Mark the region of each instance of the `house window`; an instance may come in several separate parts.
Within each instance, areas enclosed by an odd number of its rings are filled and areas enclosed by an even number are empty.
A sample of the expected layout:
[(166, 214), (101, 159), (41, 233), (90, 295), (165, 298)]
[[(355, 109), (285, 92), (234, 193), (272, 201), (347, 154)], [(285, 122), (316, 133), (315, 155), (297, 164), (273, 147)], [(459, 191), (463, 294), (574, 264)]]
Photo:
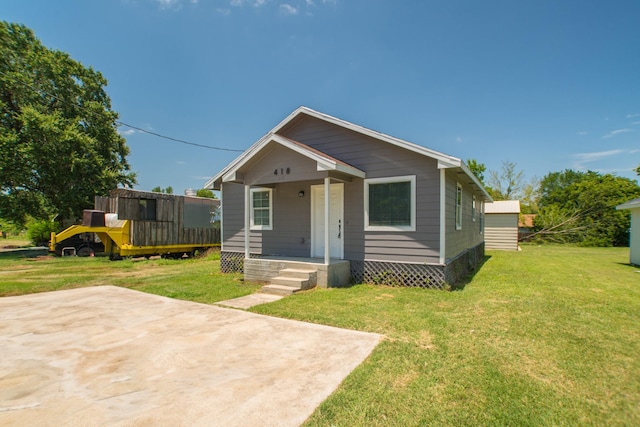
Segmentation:
[(484, 230), (484, 202), (480, 202), (480, 213), (479, 230), (480, 234), (483, 234)]
[(455, 212), (456, 226), (456, 230), (461, 230), (462, 228), (462, 188), (461, 184), (457, 183), (456, 200), (456, 208)]
[(155, 221), (157, 219), (156, 210), (156, 199), (139, 199), (139, 220), (151, 220)]
[(364, 195), (365, 199), (365, 230), (376, 231), (415, 231), (415, 176), (404, 176), (400, 177), (366, 179)]
[(251, 189), (251, 230), (273, 230), (272, 219), (272, 189), (264, 189)]
[(472, 221), (475, 222), (476, 220), (477, 212), (477, 202), (475, 194), (472, 197)]

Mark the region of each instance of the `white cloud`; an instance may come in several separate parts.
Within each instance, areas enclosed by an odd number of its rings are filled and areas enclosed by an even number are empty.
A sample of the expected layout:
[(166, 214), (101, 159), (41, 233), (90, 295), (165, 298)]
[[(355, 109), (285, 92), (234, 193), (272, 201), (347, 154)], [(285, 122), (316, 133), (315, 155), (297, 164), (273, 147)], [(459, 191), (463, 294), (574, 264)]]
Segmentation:
[(630, 124), (634, 125), (640, 125), (640, 121), (635, 121)]
[(217, 8), (216, 11), (218, 13), (221, 15), (226, 16), (230, 15), (231, 11), (229, 8)]
[(299, 10), (295, 7), (285, 3), (280, 5), (280, 10), (283, 14), (288, 15), (297, 15)]
[(628, 114), (627, 113), (626, 118), (635, 118), (640, 117), (640, 113), (634, 113), (632, 114)]
[(607, 158), (619, 155), (624, 153), (628, 153), (628, 150), (618, 149), (613, 150), (603, 151), (598, 152), (580, 153), (574, 154), (573, 157), (575, 159), (574, 168), (580, 170), (588, 169), (587, 164), (603, 160)]
[(118, 130), (118, 133), (123, 136), (128, 136), (132, 135), (136, 133), (136, 130), (132, 129), (126, 129), (124, 130)]
[(160, 9), (166, 10), (171, 9), (179, 9), (181, 6), (181, 0), (155, 0), (155, 2), (159, 5)]
[(602, 138), (607, 139), (611, 138), (618, 135), (626, 133), (633, 132), (633, 129), (627, 128), (622, 128), (624, 129), (620, 129), (614, 130), (603, 136)]
[(577, 133), (579, 134), (577, 135), (584, 136), (588, 135), (588, 132), (585, 131), (581, 131)]

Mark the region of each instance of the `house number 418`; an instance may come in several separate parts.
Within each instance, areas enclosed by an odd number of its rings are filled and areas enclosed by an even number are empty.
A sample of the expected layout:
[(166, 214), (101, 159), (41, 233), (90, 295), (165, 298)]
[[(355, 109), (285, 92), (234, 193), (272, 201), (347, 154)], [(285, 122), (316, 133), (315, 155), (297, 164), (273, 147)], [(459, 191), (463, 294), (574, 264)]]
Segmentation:
[(287, 176), (291, 172), (289, 167), (285, 168), (287, 169), (282, 168), (278, 169), (276, 168), (274, 171), (274, 175), (280, 175), (287, 174)]

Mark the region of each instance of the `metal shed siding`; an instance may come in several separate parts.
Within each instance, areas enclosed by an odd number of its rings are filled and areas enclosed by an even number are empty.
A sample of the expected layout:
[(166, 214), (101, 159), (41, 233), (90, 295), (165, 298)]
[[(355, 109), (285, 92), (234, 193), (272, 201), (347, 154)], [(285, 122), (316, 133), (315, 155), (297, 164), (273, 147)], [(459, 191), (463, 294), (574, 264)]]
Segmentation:
[(345, 258), (355, 260), (373, 260), (423, 263), (428, 262), (438, 262), (439, 250), (439, 174), (436, 161), (364, 135), (309, 117), (303, 117), (280, 131), (280, 134), (308, 145), (366, 172), (368, 178), (416, 175), (416, 232), (364, 232), (364, 181), (356, 178), (345, 186)]
[(510, 213), (505, 213), (501, 214), (485, 214), (485, 247), (488, 249), (514, 250), (518, 250), (518, 214)]
[[(473, 221), (472, 212), (473, 190), (466, 182), (465, 177), (451, 170), (447, 170), (445, 175), (446, 177), (446, 207), (445, 234), (446, 238), (445, 251), (445, 259), (451, 259), (466, 250), (474, 247), (482, 243), (484, 239), (484, 235), (481, 229), (480, 212), (477, 210), (475, 222)], [(461, 230), (456, 230), (456, 205), (457, 183), (462, 184), (462, 226)]]

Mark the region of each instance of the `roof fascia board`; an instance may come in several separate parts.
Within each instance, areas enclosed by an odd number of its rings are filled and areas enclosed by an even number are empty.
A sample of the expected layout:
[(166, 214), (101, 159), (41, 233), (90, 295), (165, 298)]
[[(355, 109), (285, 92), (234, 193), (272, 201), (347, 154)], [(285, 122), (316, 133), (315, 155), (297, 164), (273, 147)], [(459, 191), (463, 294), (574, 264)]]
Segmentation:
[(616, 206), (616, 210), (631, 209), (640, 208), (640, 199), (638, 200), (632, 200), (623, 204)]
[(266, 134), (262, 137), (246, 150), (237, 157), (217, 174), (207, 181), (204, 187), (206, 189), (215, 189), (215, 183), (220, 180), (232, 169), (240, 162), (241, 162), (248, 156), (262, 143), (264, 139), (268, 138), (269, 134)]

